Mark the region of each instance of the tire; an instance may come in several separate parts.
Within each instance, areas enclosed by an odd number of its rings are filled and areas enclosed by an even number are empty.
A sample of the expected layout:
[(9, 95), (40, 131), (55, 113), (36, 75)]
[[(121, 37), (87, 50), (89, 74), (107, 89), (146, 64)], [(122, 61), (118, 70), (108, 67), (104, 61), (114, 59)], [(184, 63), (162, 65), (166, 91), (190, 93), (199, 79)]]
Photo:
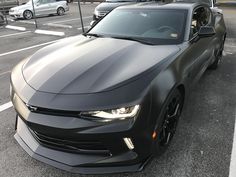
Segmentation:
[(176, 131), (176, 130), (180, 116), (182, 111), (184, 100), (184, 95), (177, 89), (169, 95), (162, 109), (158, 120), (155, 127), (155, 131), (157, 132), (157, 136), (154, 143), (154, 155), (159, 156), (165, 152), (167, 148), (170, 144)]
[(215, 56), (215, 60), (208, 68), (208, 69), (215, 70), (217, 69), (220, 62), (222, 58), (223, 54), (224, 46), (226, 35), (224, 35), (224, 39), (219, 50), (216, 52)]
[(60, 17), (61, 16), (65, 14), (65, 12), (64, 8), (60, 7), (57, 9), (57, 13)]
[(33, 13), (29, 10), (25, 10), (27, 11), (24, 11), (23, 15), (24, 19), (28, 20), (33, 18)]
[(208, 67), (208, 69), (215, 70), (217, 69), (219, 64), (222, 57), (222, 54), (221, 56), (220, 51), (218, 51), (216, 55), (215, 53), (215, 59), (213, 63)]

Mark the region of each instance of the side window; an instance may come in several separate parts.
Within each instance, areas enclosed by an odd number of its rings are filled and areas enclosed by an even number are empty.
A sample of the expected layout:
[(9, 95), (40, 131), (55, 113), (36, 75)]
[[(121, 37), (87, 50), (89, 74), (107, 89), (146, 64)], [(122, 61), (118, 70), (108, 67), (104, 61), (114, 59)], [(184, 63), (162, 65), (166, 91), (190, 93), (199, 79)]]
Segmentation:
[(211, 13), (209, 9), (205, 7), (200, 7), (198, 8), (193, 12), (192, 19), (190, 34), (190, 39), (194, 36), (196, 35), (199, 30), (201, 26), (205, 26), (208, 25), (211, 19)]
[(40, 4), (46, 4), (50, 2), (47, 0), (40, 0)]

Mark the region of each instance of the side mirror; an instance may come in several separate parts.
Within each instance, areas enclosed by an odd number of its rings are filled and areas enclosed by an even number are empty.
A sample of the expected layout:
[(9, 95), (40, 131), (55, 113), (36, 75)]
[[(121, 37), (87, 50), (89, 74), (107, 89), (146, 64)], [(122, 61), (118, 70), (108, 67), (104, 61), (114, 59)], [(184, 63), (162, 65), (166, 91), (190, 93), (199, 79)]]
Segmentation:
[(100, 21), (102, 18), (98, 20), (94, 20), (90, 22), (90, 28), (94, 27), (99, 21), (100, 23)]
[(202, 26), (199, 31), (198, 33), (199, 37), (210, 37), (216, 34), (215, 29), (214, 27), (210, 26)]
[(96, 25), (96, 21), (94, 20), (90, 22), (90, 27), (92, 27)]
[(210, 9), (212, 10), (212, 11), (216, 13), (223, 14), (223, 13), (222, 9), (217, 8), (219, 7), (214, 7)]

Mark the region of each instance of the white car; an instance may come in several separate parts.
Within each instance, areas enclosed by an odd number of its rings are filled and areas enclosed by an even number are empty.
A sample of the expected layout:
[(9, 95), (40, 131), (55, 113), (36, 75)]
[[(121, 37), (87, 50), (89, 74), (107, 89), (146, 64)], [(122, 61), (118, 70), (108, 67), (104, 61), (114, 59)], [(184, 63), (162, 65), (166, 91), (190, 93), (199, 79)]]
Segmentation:
[(53, 14), (64, 15), (65, 12), (69, 10), (69, 7), (67, 2), (63, 0), (64, 1), (56, 0), (33, 0), (33, 3), (32, 2), (32, 0), (30, 0), (30, 1), (23, 5), (18, 6), (10, 9), (9, 11), (9, 15), (15, 18), (19, 18), (32, 19), (33, 17), (33, 5), (34, 3), (35, 15), (36, 16), (40, 16)]

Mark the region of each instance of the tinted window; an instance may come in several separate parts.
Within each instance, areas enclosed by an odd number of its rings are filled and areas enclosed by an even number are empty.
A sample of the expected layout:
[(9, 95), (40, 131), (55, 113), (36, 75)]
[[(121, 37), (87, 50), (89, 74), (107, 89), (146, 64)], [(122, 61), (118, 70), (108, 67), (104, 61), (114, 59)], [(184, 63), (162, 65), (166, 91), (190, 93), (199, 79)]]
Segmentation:
[(182, 41), (184, 33), (186, 17), (187, 11), (183, 10), (164, 10), (156, 9), (152, 10), (148, 9), (118, 9), (113, 11), (100, 21), (89, 33), (94, 33), (102, 35), (113, 36), (119, 36), (136, 37), (148, 39), (152, 41), (157, 44), (161, 44), (178, 43)]
[(50, 0), (40, 0), (40, 4), (45, 4), (49, 3)]
[(194, 36), (194, 34), (196, 34), (199, 30), (201, 26), (205, 26), (209, 24), (211, 19), (211, 12), (208, 8), (204, 7), (199, 7), (201, 8), (197, 8), (194, 12), (192, 17), (192, 21), (191, 28), (190, 38)]

